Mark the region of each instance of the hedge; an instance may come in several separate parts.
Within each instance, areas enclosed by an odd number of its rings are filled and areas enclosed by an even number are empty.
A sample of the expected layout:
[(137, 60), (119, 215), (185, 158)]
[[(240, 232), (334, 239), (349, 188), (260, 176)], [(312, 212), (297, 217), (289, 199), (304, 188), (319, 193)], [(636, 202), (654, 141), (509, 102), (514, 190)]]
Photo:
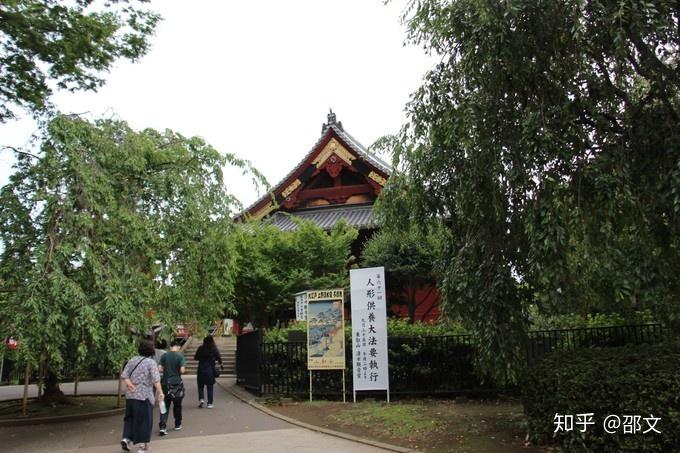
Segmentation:
[(529, 311), (530, 330), (572, 329), (579, 328), (608, 327), (657, 323), (657, 318), (648, 310), (642, 310), (624, 314), (617, 313), (601, 314), (594, 313), (586, 314), (569, 313), (567, 314), (549, 315), (541, 314), (535, 306), (530, 306)]
[[(559, 351), (548, 355), (537, 364), (526, 370), (522, 383), (524, 408), (527, 418), (530, 439), (537, 443), (558, 443), (568, 451), (593, 451), (616, 452), (620, 451), (657, 452), (675, 451), (680, 445), (680, 342), (656, 345), (640, 345), (611, 348), (584, 349), (576, 351)], [(574, 415), (573, 431), (557, 431), (556, 417)], [(615, 433), (607, 433), (603, 425), (608, 415), (618, 416), (622, 424), (618, 429), (608, 428)], [(593, 425), (578, 424), (578, 414), (593, 413)], [(624, 425), (637, 431), (638, 425), (632, 416), (640, 415), (638, 433), (624, 433)], [(650, 431), (644, 434), (654, 422), (651, 418), (660, 418), (655, 427), (661, 434)], [(585, 425), (586, 432), (580, 432)]]
[[(453, 335), (460, 335), (468, 333), (460, 323), (456, 322), (449, 322), (441, 321), (437, 323), (423, 323), (421, 322), (409, 323), (407, 319), (401, 318), (387, 318), (387, 328), (389, 336), (408, 337), (436, 336)], [(265, 342), (284, 342), (288, 341), (288, 333), (292, 330), (306, 331), (307, 327), (306, 321), (295, 321), (286, 327), (266, 329), (264, 336)], [(351, 322), (345, 320), (345, 336), (347, 341), (351, 343)]]

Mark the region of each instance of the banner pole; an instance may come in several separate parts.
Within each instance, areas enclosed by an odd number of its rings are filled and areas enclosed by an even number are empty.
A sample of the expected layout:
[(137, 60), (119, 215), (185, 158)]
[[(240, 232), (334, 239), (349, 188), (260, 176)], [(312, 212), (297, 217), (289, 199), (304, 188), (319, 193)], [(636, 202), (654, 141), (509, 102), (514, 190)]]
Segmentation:
[(309, 401), (312, 402), (312, 371), (310, 368), (309, 373)]
[(345, 371), (343, 368), (342, 373), (343, 392), (343, 403), (346, 403), (346, 388), (345, 375)]

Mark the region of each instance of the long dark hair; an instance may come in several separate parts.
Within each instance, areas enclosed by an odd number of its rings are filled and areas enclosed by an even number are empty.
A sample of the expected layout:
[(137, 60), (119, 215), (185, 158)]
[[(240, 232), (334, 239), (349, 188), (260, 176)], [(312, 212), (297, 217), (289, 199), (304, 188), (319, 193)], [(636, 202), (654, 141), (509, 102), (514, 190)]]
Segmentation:
[(214, 340), (212, 336), (209, 335), (204, 338), (203, 343), (197, 350), (196, 355), (200, 358), (209, 358), (213, 357), (217, 351), (217, 347)]

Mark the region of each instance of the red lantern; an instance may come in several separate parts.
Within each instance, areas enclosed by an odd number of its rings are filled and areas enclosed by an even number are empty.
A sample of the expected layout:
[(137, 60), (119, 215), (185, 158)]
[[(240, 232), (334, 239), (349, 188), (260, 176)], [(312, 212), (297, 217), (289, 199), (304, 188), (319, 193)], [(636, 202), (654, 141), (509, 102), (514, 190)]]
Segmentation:
[(7, 346), (9, 350), (14, 350), (16, 349), (18, 344), (17, 340), (12, 337), (9, 337), (7, 340)]

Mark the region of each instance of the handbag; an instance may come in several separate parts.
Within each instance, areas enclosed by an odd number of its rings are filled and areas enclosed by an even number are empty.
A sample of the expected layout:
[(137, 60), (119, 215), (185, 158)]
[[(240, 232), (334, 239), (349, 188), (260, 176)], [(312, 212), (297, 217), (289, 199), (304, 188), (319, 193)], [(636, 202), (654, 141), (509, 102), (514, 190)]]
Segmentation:
[(215, 366), (213, 366), (213, 374), (214, 378), (218, 378), (220, 375), (220, 369), (219, 369)]
[(168, 384), (167, 395), (168, 399), (180, 399), (184, 397), (185, 392), (185, 388), (182, 382), (178, 384)]

